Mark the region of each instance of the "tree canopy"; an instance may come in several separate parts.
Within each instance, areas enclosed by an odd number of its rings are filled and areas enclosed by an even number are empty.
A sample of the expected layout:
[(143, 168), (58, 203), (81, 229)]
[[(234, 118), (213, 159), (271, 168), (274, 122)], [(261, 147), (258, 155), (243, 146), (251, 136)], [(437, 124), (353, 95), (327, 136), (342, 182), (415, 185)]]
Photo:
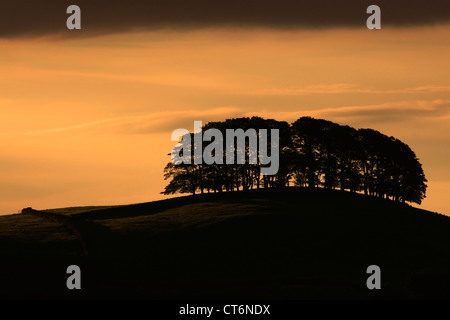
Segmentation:
[[(279, 169), (276, 175), (261, 175), (263, 165), (258, 157), (257, 163), (249, 163), (249, 142), (246, 141), (245, 151), (246, 159), (244, 164), (231, 164), (225, 164), (225, 151), (222, 156), (224, 160), (221, 164), (192, 163), (175, 165), (170, 161), (164, 169), (164, 178), (170, 181), (161, 194), (187, 193), (222, 192), (266, 188), (280, 188), (292, 185), (313, 188), (338, 189), (353, 192), (362, 192), (367, 195), (390, 199), (401, 202), (412, 202), (420, 204), (425, 197), (427, 185), (427, 181), (420, 162), (416, 155), (407, 144), (393, 137), (387, 136), (373, 129), (357, 129), (325, 120), (308, 117), (302, 117), (292, 123), (257, 117), (239, 118), (207, 123), (202, 130), (217, 129), (225, 136), (226, 129), (279, 129)], [(235, 152), (242, 147), (235, 144)], [(221, 155), (213, 155), (218, 159)]]

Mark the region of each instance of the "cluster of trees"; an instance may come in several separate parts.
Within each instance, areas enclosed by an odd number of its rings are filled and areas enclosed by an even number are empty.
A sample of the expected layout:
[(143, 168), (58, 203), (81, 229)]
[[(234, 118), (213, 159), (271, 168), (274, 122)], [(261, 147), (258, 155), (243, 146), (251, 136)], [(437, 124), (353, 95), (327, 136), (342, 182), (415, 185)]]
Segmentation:
[[(292, 185), (314, 188), (337, 189), (353, 192), (364, 192), (364, 194), (403, 202), (407, 201), (420, 204), (425, 197), (427, 182), (420, 162), (409, 146), (394, 137), (390, 137), (371, 129), (356, 129), (325, 120), (308, 117), (302, 117), (293, 123), (257, 117), (230, 119), (219, 122), (210, 122), (204, 126), (203, 131), (214, 127), (224, 134), (226, 129), (279, 129), (279, 169), (276, 175), (261, 175), (261, 163), (229, 164), (196, 164), (174, 164), (169, 161), (164, 170), (164, 178), (169, 181), (162, 194), (220, 192), (266, 188), (280, 188)], [(248, 156), (249, 150), (244, 150)]]

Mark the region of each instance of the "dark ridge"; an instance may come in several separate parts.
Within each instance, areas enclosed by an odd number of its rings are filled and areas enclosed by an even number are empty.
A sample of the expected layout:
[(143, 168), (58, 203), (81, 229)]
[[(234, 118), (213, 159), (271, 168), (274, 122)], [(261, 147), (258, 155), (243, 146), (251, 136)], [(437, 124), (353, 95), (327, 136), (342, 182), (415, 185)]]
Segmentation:
[[(89, 250), (88, 263), (85, 267), (90, 276), (85, 285), (89, 288), (81, 293), (84, 298), (209, 299), (396, 299), (450, 298), (450, 287), (443, 287), (450, 277), (450, 217), (419, 209), (390, 200), (342, 191), (291, 187), (282, 189), (267, 189), (189, 196), (77, 214), (72, 215)], [(382, 290), (370, 291), (365, 284), (367, 279), (366, 268), (372, 264), (379, 265), (382, 271)]]

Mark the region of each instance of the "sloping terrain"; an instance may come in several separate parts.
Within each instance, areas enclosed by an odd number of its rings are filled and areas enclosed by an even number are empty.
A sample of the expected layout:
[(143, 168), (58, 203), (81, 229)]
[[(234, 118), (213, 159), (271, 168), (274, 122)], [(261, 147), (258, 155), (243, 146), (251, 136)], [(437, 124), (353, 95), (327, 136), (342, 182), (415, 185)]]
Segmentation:
[[(127, 206), (77, 209), (71, 213), (65, 210), (79, 230), (88, 250), (88, 257), (82, 260), (83, 289), (77, 294), (87, 298), (128, 298), (175, 299), (213, 298), (294, 299), (361, 299), (450, 298), (450, 218), (445, 216), (390, 201), (345, 192), (289, 188), (282, 190), (262, 190), (190, 196)], [(382, 290), (368, 290), (366, 285), (368, 265), (378, 265), (381, 269)], [(2, 247), (16, 245), (8, 243), (14, 235), (3, 232), (5, 224), (0, 227), (0, 243)], [(24, 255), (10, 255), (10, 261), (19, 261)], [(70, 247), (61, 234), (61, 247)], [(69, 252), (65, 249), (50, 254), (57, 255)], [(57, 233), (47, 232), (58, 238)]]
[(15, 215), (0, 216), (0, 298), (42, 298), (63, 297), (66, 293), (65, 285), (66, 277), (66, 269), (68, 265), (83, 263), (84, 259), (81, 246), (78, 238), (59, 223), (48, 221), (32, 215), (14, 214)]

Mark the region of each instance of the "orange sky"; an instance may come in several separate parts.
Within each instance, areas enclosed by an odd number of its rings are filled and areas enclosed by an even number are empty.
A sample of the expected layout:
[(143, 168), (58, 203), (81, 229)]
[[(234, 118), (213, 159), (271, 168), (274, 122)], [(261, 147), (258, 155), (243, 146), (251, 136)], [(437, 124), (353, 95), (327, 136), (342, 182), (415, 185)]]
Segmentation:
[(160, 193), (165, 185), (162, 172), (174, 143), (170, 141), (171, 132), (179, 127), (193, 131), (193, 120), (212, 121), (234, 117), (255, 115), (290, 121), (304, 115), (327, 119), (359, 128), (369, 127), (400, 139), (413, 149), (422, 162), (429, 186), (422, 208), (450, 214), (447, 196), (450, 185), (449, 147), (450, 143), (450, 26), (369, 30), (365, 29), (337, 29), (310, 31), (278, 31), (266, 29), (205, 29), (187, 32), (172, 31), (132, 32), (87, 38), (61, 39), (54, 37), (27, 39), (0, 40), (0, 213), (7, 214), (28, 206), (40, 209), (70, 206), (137, 203), (164, 198)]

